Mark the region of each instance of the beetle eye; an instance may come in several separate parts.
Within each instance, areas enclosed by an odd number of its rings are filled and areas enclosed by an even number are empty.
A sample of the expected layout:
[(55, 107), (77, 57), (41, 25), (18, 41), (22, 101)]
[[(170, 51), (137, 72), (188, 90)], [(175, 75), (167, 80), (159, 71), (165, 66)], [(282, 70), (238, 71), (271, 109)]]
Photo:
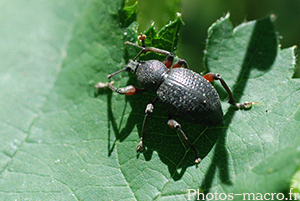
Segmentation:
[(131, 72), (131, 68), (127, 66), (126, 65), (126, 70), (127, 72)]

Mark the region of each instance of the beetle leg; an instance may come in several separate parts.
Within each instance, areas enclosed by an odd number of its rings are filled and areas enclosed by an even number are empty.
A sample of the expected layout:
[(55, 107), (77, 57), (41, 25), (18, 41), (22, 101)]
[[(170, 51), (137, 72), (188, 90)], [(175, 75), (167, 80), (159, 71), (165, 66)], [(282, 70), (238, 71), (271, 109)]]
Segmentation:
[(182, 131), (181, 126), (178, 122), (172, 119), (169, 119), (167, 123), (172, 129), (176, 129), (179, 132), (180, 136), (185, 143), (194, 151), (195, 155), (195, 163), (198, 164), (199, 164), (201, 160), (199, 156), (198, 155), (198, 151), (196, 147), (190, 142), (184, 132)]
[(141, 33), (139, 37), (138, 38), (141, 42), (142, 43), (142, 47), (146, 47), (145, 42), (146, 35), (145, 35)]
[(145, 91), (145, 89), (138, 88), (131, 85), (127, 86), (123, 88), (117, 88), (113, 86), (114, 81), (113, 83), (113, 81), (109, 83), (102, 83), (100, 82), (97, 84), (95, 86), (96, 89), (106, 88), (110, 88), (111, 90), (120, 94), (129, 95), (133, 95), (138, 93), (141, 92)]
[(166, 59), (165, 58), (162, 62), (168, 69), (171, 68), (172, 64), (173, 64), (174, 56), (175, 55), (171, 54), (167, 56)]
[(142, 151), (144, 148), (143, 144), (145, 137), (145, 133), (146, 133), (145, 131), (148, 120), (149, 117), (152, 112), (153, 114), (154, 106), (154, 105), (157, 99), (157, 97), (153, 99), (146, 107), (145, 112), (145, 116), (143, 121), (142, 130), (142, 138), (141, 136), (140, 141), (137, 146), (137, 152)]
[(140, 46), (134, 43), (127, 41), (125, 43), (126, 45), (130, 45), (140, 48), (141, 50), (133, 60), (136, 60), (141, 54), (151, 51), (149, 52), (154, 52), (160, 54), (166, 55), (168, 60), (173, 61), (174, 57), (174, 53), (173, 55), (171, 52), (157, 48), (153, 47), (146, 47)]
[[(126, 41), (125, 44), (134, 46), (140, 48), (141, 50), (136, 56), (133, 60), (134, 61), (142, 54), (147, 52), (149, 51), (154, 52), (160, 54), (166, 55), (167, 57), (163, 62), (167, 68), (170, 68), (172, 66), (174, 58), (174, 54), (171, 53), (171, 52), (157, 48), (151, 47), (146, 47), (145, 42), (146, 35), (140, 34), (139, 38), (140, 42), (141, 40), (142, 46), (137, 45), (137, 44)], [(186, 64), (185, 66), (187, 66)]]
[(214, 80), (219, 80), (221, 83), (224, 89), (225, 89), (229, 96), (229, 100), (228, 102), (234, 106), (239, 109), (248, 109), (252, 107), (252, 105), (256, 104), (256, 102), (252, 102), (236, 103), (236, 102), (233, 96), (231, 91), (226, 83), (220, 75), (221, 74), (213, 73), (208, 73), (202, 77), (204, 77), (204, 78), (210, 82), (212, 82)]
[(185, 60), (180, 58), (177, 62), (175, 62), (172, 68), (179, 68), (183, 66), (184, 68), (189, 69), (189, 67), (186, 61)]

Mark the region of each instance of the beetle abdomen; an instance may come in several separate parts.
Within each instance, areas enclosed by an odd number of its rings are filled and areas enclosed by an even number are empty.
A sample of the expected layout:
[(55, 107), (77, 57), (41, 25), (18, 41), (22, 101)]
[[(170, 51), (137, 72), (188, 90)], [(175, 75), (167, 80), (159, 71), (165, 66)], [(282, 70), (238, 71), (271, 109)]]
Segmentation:
[(160, 86), (157, 91), (158, 98), (162, 101), (163, 107), (167, 109), (170, 115), (193, 122), (198, 124), (205, 125), (217, 125), (221, 123), (223, 118), (223, 114), (218, 93), (212, 85), (208, 81), (198, 74), (188, 69), (180, 68), (174, 68), (169, 71), (168, 75), (164, 81)]

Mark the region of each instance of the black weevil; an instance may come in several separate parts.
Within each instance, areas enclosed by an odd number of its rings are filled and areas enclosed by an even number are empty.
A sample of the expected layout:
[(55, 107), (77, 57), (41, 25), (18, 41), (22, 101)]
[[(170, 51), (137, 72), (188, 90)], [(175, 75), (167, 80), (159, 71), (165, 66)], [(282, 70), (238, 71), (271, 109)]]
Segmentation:
[[(152, 90), (156, 91), (157, 96), (146, 106), (145, 115), (142, 127), (142, 136), (137, 147), (137, 152), (144, 150), (143, 142), (145, 138), (145, 130), (148, 118), (153, 111), (156, 102), (160, 101), (169, 113), (169, 119), (167, 123), (170, 127), (177, 130), (183, 140), (195, 153), (195, 163), (198, 164), (201, 160), (198, 155), (198, 151), (194, 145), (190, 142), (184, 132), (182, 131), (181, 126), (177, 121), (172, 118), (177, 117), (198, 124), (210, 126), (215, 126), (221, 124), (223, 117), (223, 112), (221, 106), (219, 95), (210, 82), (214, 80), (219, 80), (229, 96), (229, 103), (239, 109), (246, 109), (251, 107), (255, 102), (236, 103), (228, 86), (219, 74), (209, 73), (203, 76), (203, 77), (193, 71), (188, 69), (188, 65), (186, 61), (182, 59), (173, 64), (174, 55), (167, 51), (152, 47), (145, 47), (144, 41), (146, 36), (141, 34), (139, 38), (143, 45), (139, 46), (128, 41), (124, 43), (141, 49), (137, 56), (127, 64), (125, 68), (107, 76), (109, 80), (114, 75), (126, 70), (136, 75), (138, 82), (142, 88), (138, 88), (131, 85), (123, 88), (117, 88), (113, 86), (113, 82), (107, 83), (99, 83), (94, 86), (98, 89), (107, 87), (120, 94), (131, 95), (147, 90)], [(157, 60), (139, 61), (135, 61), (139, 56), (150, 51), (168, 56), (163, 62)]]

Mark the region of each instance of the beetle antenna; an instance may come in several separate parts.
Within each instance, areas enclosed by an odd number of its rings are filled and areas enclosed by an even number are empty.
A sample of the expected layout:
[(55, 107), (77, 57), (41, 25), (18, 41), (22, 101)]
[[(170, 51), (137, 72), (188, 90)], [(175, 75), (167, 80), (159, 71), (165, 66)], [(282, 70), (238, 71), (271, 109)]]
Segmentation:
[(126, 71), (128, 69), (126, 68), (119, 70), (107, 76), (108, 80), (109, 79), (113, 76), (123, 71)]
[(131, 45), (137, 47), (141, 49), (144, 49), (145, 47), (140, 46), (134, 43), (127, 41), (126, 40), (125, 45)]
[(168, 51), (157, 48), (151, 47), (146, 47), (140, 46), (134, 43), (127, 41), (124, 43), (127, 45), (131, 45), (139, 48), (142, 50), (134, 57), (133, 61), (134, 61), (142, 54), (148, 52), (148, 51), (153, 52), (171, 57), (172, 58), (167, 58), (172, 60), (174, 57), (174, 55)]
[(133, 61), (137, 61), (135, 60), (142, 54), (147, 52), (149, 50), (146, 50), (146, 48), (142, 46), (140, 46), (134, 43), (127, 41), (125, 43), (126, 45), (130, 45), (140, 48), (141, 50), (133, 59)]

